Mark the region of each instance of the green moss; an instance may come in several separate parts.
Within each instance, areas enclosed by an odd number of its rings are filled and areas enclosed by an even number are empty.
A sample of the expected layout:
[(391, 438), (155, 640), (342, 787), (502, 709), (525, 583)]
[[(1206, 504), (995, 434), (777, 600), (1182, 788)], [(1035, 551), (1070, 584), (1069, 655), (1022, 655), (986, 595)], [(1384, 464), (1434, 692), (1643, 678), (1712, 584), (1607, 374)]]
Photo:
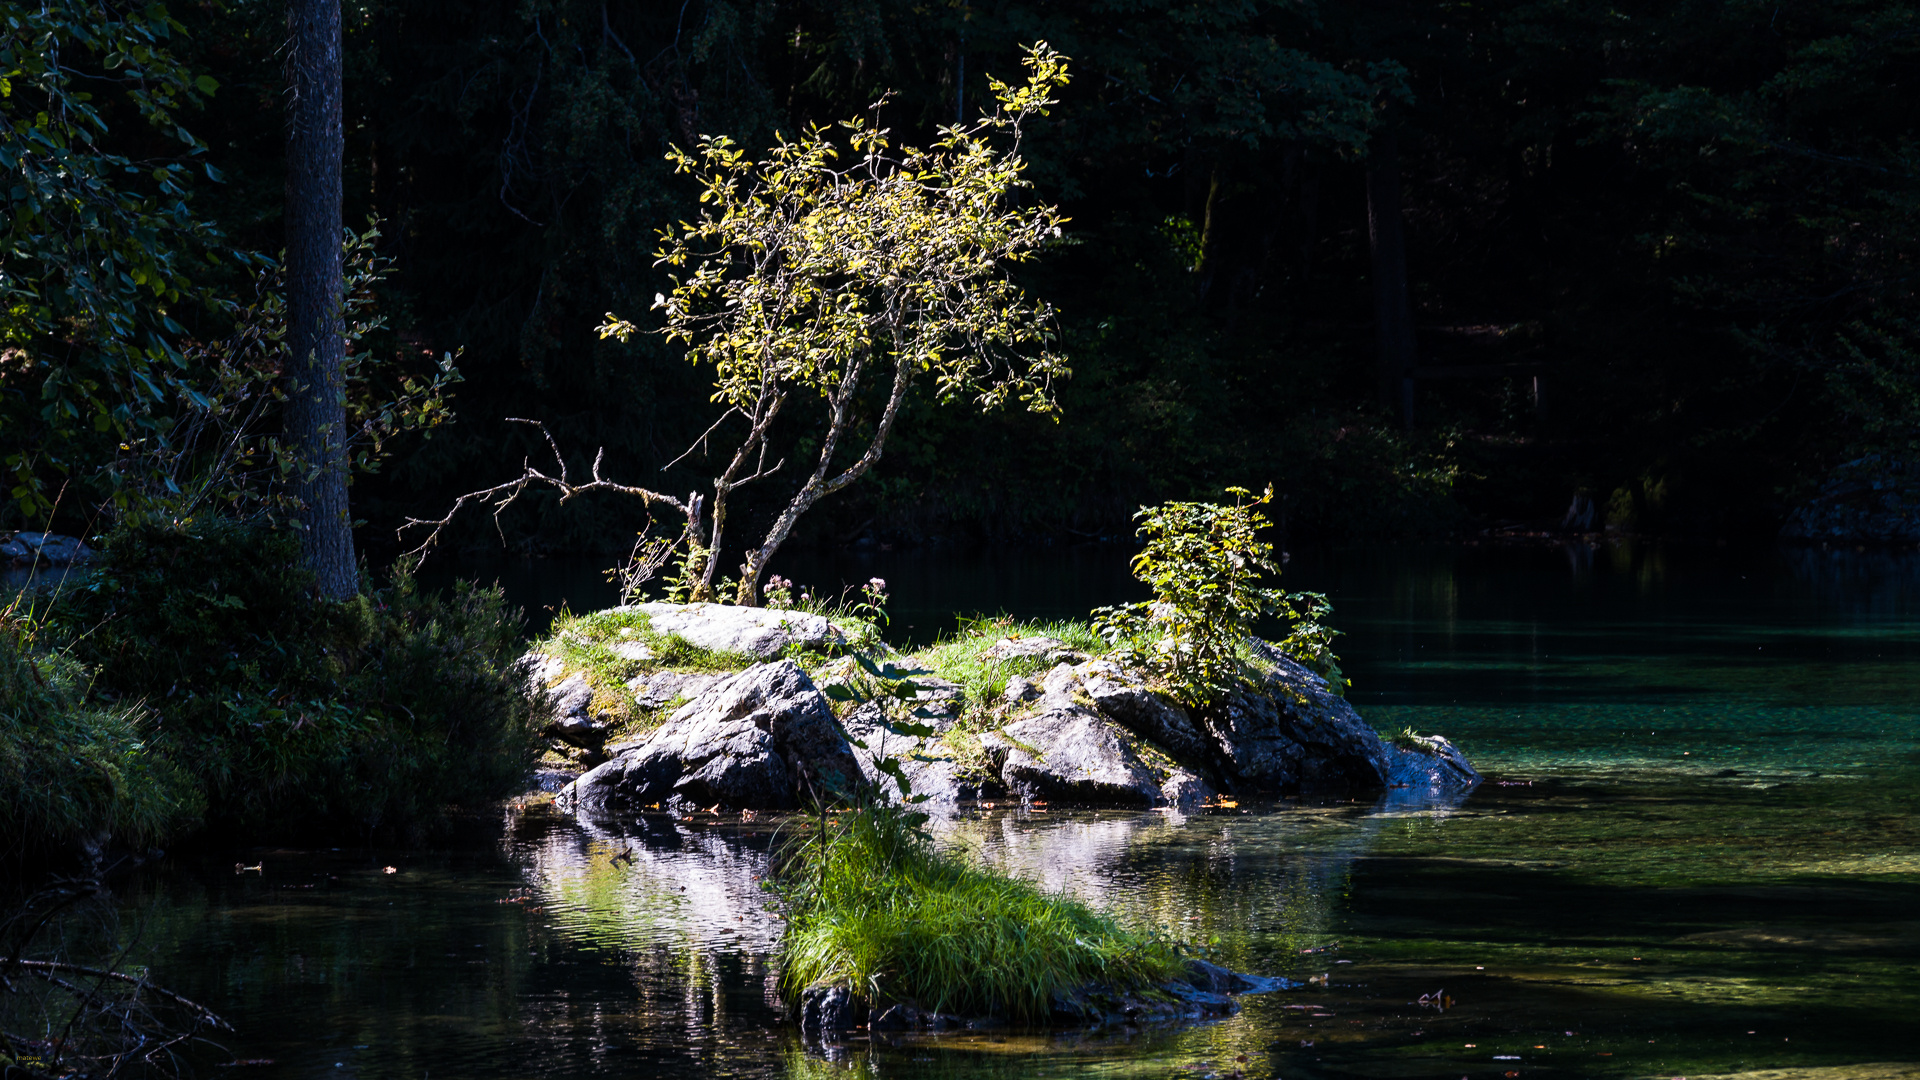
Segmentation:
[(776, 890), (788, 906), (788, 926), (780, 948), (781, 987), (791, 1000), (810, 986), (844, 983), (872, 1002), (909, 1001), (934, 1010), (967, 1015), (996, 1015), (1022, 1022), (1045, 1021), (1055, 997), (1098, 982), (1115, 993), (1144, 992), (1179, 975), (1184, 959), (1180, 945), (1158, 934), (1138, 932), (1076, 901), (934, 852), (912, 814), (883, 809), (848, 813), (790, 853), (776, 879)]
[[(648, 729), (671, 711), (667, 709), (646, 710), (638, 705), (627, 683), (642, 675), (663, 670), (724, 673), (741, 670), (758, 661), (745, 654), (703, 649), (677, 634), (661, 634), (653, 631), (648, 614), (632, 609), (609, 609), (578, 616), (564, 611), (556, 618), (549, 636), (533, 645), (533, 650), (560, 661), (565, 676), (581, 675), (592, 689), (591, 711), (613, 719), (615, 736), (632, 735)], [(646, 655), (621, 655), (620, 645), (642, 646)]]
[(1411, 726), (1406, 726), (1400, 731), (1384, 737), (1388, 742), (1402, 750), (1432, 754), (1437, 753), (1432, 746), (1422, 741), (1423, 735)]

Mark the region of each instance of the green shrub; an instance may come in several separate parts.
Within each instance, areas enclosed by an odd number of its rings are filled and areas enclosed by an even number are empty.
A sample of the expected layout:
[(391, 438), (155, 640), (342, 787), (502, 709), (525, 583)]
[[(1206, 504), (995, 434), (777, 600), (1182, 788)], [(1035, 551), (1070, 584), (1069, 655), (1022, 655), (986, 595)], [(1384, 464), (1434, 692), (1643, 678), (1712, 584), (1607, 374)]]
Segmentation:
[(1231, 505), (1177, 501), (1141, 509), (1136, 515), (1145, 547), (1132, 561), (1133, 574), (1153, 590), (1154, 601), (1097, 609), (1093, 627), (1108, 640), (1136, 657), (1187, 704), (1202, 708), (1244, 681), (1243, 644), (1263, 618), (1279, 617), (1291, 627), (1280, 647), (1337, 686), (1344, 685), (1329, 645), (1334, 633), (1318, 620), (1331, 610), (1324, 595), (1288, 592), (1262, 585), (1263, 578), (1280, 574), (1271, 545), (1257, 535), (1269, 525), (1259, 508), (1272, 500), (1271, 488), (1256, 499), (1244, 488), (1227, 488), (1236, 501)]
[(104, 833), (136, 846), (153, 842), (196, 820), (203, 805), (191, 780), (149, 746), (153, 716), (138, 706), (105, 707), (85, 704), (83, 690), (88, 674), (68, 657), (35, 649), (36, 625), (12, 614), (0, 614), (0, 859), (9, 862), (51, 855)]
[(160, 715), (154, 743), (201, 784), (211, 825), (244, 832), (417, 830), (433, 824), (450, 804), (470, 804), (508, 794), (538, 753), (526, 699), (511, 666), (519, 651), (519, 616), (506, 608), (499, 591), (458, 584), (448, 597), (423, 595), (403, 573), (389, 587), (341, 603), (316, 598), (292, 532), (266, 525), (204, 519), (127, 527), (109, 538), (98, 567), (56, 609), (76, 659), (95, 668), (94, 699), (105, 703), (143, 701)]
[(1068, 994), (1097, 982), (1116, 994), (1146, 990), (1179, 976), (1184, 960), (1180, 946), (1162, 936), (1135, 932), (1078, 902), (937, 853), (917, 826), (924, 816), (884, 807), (846, 813), (790, 852), (776, 876), (774, 888), (787, 905), (787, 928), (780, 947), (781, 989), (793, 1001), (808, 987), (844, 983), (871, 1002), (908, 1001), (936, 1011), (978, 1016), (995, 1015), (1023, 1022), (1046, 1020), (1056, 991)]

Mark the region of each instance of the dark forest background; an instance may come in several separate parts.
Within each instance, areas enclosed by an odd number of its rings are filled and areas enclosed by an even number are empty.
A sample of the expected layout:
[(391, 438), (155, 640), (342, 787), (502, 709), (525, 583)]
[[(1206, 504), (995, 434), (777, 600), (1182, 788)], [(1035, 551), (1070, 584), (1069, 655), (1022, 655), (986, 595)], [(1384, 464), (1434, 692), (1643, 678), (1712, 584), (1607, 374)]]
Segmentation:
[[(1787, 515), (1848, 461), (1894, 472), (1915, 448), (1914, 280), (1920, 12), (1888, 0), (1436, 2), (781, 0), (371, 0), (347, 10), (347, 221), (379, 217), (396, 270), (383, 284), (381, 350), (406, 368), (461, 349), (456, 424), (403, 439), (384, 470), (355, 480), (361, 547), (381, 560), (403, 514), (440, 515), (458, 493), (507, 479), (542, 448), (511, 416), (543, 419), (580, 470), (604, 446), (606, 474), (681, 492), (703, 486), (709, 464), (698, 455), (660, 475), (712, 419), (707, 375), (646, 334), (625, 345), (594, 334), (607, 311), (642, 323), (665, 278), (651, 263), (658, 229), (687, 215), (696, 188), (663, 160), (668, 147), (720, 132), (757, 151), (783, 132), (856, 114), (891, 89), (883, 120), (911, 142), (979, 108), (990, 76), (1017, 77), (1021, 45), (1045, 38), (1072, 58), (1073, 84), (1024, 144), (1039, 194), (1072, 216), (1066, 241), (1021, 273), (1029, 291), (1057, 305), (1074, 376), (1062, 389), (1063, 420), (915, 401), (874, 474), (803, 519), (803, 542), (1024, 540), (1124, 535), (1138, 505), (1273, 483), (1289, 541), (1429, 537), (1514, 523), (1558, 525), (1578, 495), (1595, 507), (1590, 527), (1725, 537), (1776, 535)], [(226, 179), (197, 182), (192, 200), (237, 246), (272, 253), (283, 243), (285, 13), (277, 1), (175, 6), (190, 34), (173, 48), (220, 89), (184, 119)], [(558, 506), (530, 498), (504, 522), (509, 545), (528, 552), (626, 550), (643, 515), (615, 498)], [(744, 537), (788, 495), (776, 477), (733, 535)], [(490, 521), (477, 514), (453, 535), (458, 546), (498, 547)], [(1412, 331), (1393, 309), (1403, 279)]]

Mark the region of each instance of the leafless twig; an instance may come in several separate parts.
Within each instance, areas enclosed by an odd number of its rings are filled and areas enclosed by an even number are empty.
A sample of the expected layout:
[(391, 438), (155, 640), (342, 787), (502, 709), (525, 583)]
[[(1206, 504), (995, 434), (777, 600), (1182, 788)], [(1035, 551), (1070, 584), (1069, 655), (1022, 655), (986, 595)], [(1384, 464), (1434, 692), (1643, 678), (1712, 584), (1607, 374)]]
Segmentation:
[(554, 458), (557, 475), (541, 471), (524, 458), (522, 474), (515, 479), (460, 496), (446, 515), (438, 519), (409, 518), (397, 532), (403, 536), (408, 529), (424, 526), (432, 529), (423, 542), (406, 553), (406, 557), (422, 560), (438, 539), (442, 532), (466, 506), (476, 503), (490, 503), (497, 534), (506, 542), (500, 516), (531, 488), (546, 487), (559, 491), (562, 504), (579, 495), (595, 492), (612, 492), (640, 497), (649, 507), (656, 504), (673, 507), (689, 518), (690, 527), (697, 525), (693, 498), (684, 500), (651, 490), (606, 479), (601, 474), (605, 448), (597, 450), (589, 482), (577, 484), (571, 480), (569, 469), (556, 441), (543, 422), (509, 416), (509, 422), (527, 424), (538, 428)]

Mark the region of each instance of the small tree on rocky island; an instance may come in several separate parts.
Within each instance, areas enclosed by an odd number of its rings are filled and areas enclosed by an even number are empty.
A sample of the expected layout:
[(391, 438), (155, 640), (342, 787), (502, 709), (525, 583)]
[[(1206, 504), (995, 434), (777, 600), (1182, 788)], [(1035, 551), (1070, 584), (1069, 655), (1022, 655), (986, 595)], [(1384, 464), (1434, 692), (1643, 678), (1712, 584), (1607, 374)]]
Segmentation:
[[(851, 160), (844, 166), (830, 129), (816, 126), (797, 139), (781, 138), (765, 161), (754, 161), (724, 136), (703, 137), (695, 154), (675, 149), (669, 160), (701, 182), (701, 215), (664, 232), (656, 264), (671, 268), (672, 290), (655, 298), (666, 338), (686, 344), (688, 359), (715, 369), (715, 401), (727, 407), (708, 434), (737, 419), (747, 427), (713, 485), (711, 529), (703, 549), (718, 554), (733, 490), (778, 472), (785, 461), (767, 462), (772, 425), (795, 398), (819, 397), (826, 412), (813, 466), (757, 547), (748, 550), (735, 601), (754, 604), (767, 566), (802, 514), (822, 498), (858, 480), (879, 460), (905, 397), (923, 375), (945, 402), (964, 397), (987, 409), (1015, 400), (1042, 414), (1057, 410), (1050, 383), (1069, 371), (1050, 347), (1052, 308), (1029, 300), (1004, 272), (1059, 234), (1064, 219), (1055, 206), (1018, 206), (1017, 193), (1029, 186), (1018, 150), (1023, 128), (1067, 81), (1066, 60), (1042, 41), (1027, 52), (1028, 81), (1018, 88), (992, 80), (995, 107), (970, 125), (945, 127), (928, 149), (900, 146), (875, 119), (842, 121)], [(717, 559), (710, 554), (693, 592), (696, 600), (712, 597)], [(600, 333), (626, 340), (638, 328), (610, 313)]]
[(1346, 685), (1330, 646), (1334, 632), (1320, 621), (1332, 610), (1324, 595), (1306, 592), (1290, 593), (1263, 583), (1281, 572), (1271, 544), (1258, 536), (1269, 524), (1259, 508), (1272, 501), (1272, 488), (1255, 498), (1246, 488), (1227, 488), (1235, 503), (1168, 502), (1136, 513), (1143, 550), (1130, 561), (1134, 576), (1152, 589), (1155, 600), (1095, 610), (1094, 629), (1140, 662), (1186, 704), (1204, 709), (1243, 682), (1242, 647), (1263, 619), (1280, 619), (1288, 625), (1288, 635), (1277, 643), (1280, 650), (1327, 679), (1330, 689), (1340, 694)]

